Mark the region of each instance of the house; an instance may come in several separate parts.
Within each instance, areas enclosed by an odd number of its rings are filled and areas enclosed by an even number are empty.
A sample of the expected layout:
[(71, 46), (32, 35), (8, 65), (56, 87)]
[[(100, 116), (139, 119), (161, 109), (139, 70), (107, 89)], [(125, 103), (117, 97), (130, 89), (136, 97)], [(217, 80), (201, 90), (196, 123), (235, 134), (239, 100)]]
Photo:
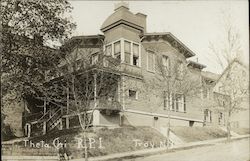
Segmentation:
[[(84, 81), (90, 80), (87, 84), (91, 84), (93, 88), (91, 99), (88, 104), (89, 111), (87, 112), (89, 116), (91, 126), (117, 126), (121, 125), (150, 126), (160, 129), (167, 126), (167, 124), (170, 120), (172, 126), (203, 126), (204, 122), (204, 110), (201, 106), (201, 89), (203, 81), (202, 70), (206, 67), (198, 62), (190, 61), (189, 58), (194, 57), (195, 53), (169, 32), (159, 33), (147, 33), (146, 20), (147, 16), (141, 13), (134, 14), (130, 11), (127, 3), (122, 2), (116, 4), (114, 12), (103, 23), (101, 27), (102, 35), (75, 36), (63, 45), (62, 49), (66, 48), (70, 56), (75, 58), (77, 64), (84, 60), (89, 60), (83, 64), (88, 64), (88, 68), (77, 73)], [(32, 135), (32, 132), (39, 129), (43, 134), (55, 128), (61, 129), (66, 128), (72, 128), (79, 125), (78, 114), (70, 112), (69, 108), (74, 105), (67, 103), (66, 109), (47, 101), (52, 101), (45, 97), (44, 101), (37, 102), (36, 105), (42, 107), (42, 116), (33, 119), (29, 118), (29, 114), (25, 116), (25, 127), (26, 135)], [(108, 79), (111, 86), (107, 88), (109, 94), (103, 95), (96, 91), (100, 77)], [(108, 64), (101, 60), (103, 55), (107, 58), (111, 58), (119, 61), (118, 65), (115, 70), (111, 70)], [(50, 78), (50, 82), (62, 82), (65, 72), (62, 72), (55, 75), (47, 74)], [(101, 61), (103, 65), (101, 69), (96, 65)], [(60, 68), (65, 68), (65, 62), (61, 62)], [(109, 79), (112, 74), (114, 79)], [(66, 94), (62, 97), (67, 98)]]
[(228, 117), (228, 115), (231, 115), (229, 120), (231, 128), (232, 127), (238, 127), (249, 128), (249, 70), (248, 66), (243, 63), (238, 59), (234, 59), (229, 64), (218, 79), (213, 89), (213, 92), (216, 93), (217, 97), (220, 96), (222, 97), (222, 103), (217, 104), (221, 107), (219, 111), (221, 117)]

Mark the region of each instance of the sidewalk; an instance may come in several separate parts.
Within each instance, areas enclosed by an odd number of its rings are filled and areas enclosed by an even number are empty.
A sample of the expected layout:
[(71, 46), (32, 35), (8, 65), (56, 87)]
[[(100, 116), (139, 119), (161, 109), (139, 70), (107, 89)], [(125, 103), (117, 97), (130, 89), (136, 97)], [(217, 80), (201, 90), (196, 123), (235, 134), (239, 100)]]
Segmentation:
[[(164, 152), (168, 151), (167, 150), (167, 148), (165, 147), (163, 148), (159, 148), (149, 149), (139, 150), (137, 151), (120, 153), (107, 155), (106, 156), (94, 157), (87, 159), (90, 161), (105, 161), (113, 159), (121, 158), (125, 157), (142, 156), (147, 156), (156, 154)], [(223, 142), (227, 140), (227, 138), (221, 138), (217, 139), (209, 140), (195, 142), (187, 143), (185, 143), (181, 145), (177, 145), (170, 148), (168, 150), (181, 150), (189, 148), (193, 148), (199, 146), (214, 145), (212, 144)], [(244, 135), (233, 137), (232, 136), (231, 140), (236, 140), (250, 137), (249, 133), (248, 135)], [(84, 158), (79, 158), (81, 159), (74, 159), (71, 161), (84, 161)]]

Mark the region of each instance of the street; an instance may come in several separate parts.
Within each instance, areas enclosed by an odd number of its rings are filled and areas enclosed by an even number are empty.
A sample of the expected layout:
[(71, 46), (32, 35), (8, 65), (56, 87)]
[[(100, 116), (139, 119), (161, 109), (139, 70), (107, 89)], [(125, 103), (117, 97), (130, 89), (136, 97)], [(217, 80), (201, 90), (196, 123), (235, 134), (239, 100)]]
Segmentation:
[(125, 159), (121, 161), (250, 161), (250, 159), (249, 138), (248, 138), (246, 139), (245, 139), (234, 141), (230, 143), (217, 143), (216, 145), (201, 147), (185, 150), (181, 150), (179, 151), (156, 155), (145, 157), (140, 157), (133, 159)]

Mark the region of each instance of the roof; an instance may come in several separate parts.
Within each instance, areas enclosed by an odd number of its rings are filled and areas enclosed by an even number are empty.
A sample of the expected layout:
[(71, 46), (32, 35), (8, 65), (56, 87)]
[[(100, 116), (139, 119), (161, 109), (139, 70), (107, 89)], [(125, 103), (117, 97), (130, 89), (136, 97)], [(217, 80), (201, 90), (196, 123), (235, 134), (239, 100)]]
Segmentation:
[(144, 29), (142, 23), (143, 25), (141, 18), (138, 16), (129, 11), (130, 10), (126, 7), (122, 6), (118, 8), (117, 8), (114, 13), (109, 16), (104, 22), (101, 27), (101, 31), (105, 32), (106, 31), (120, 24), (126, 24), (137, 29), (142, 30)]
[(206, 78), (207, 79), (213, 80), (214, 81), (219, 80), (217, 79), (221, 76), (218, 74), (217, 74), (207, 71), (202, 71), (201, 73), (202, 77)]
[(206, 68), (206, 66), (200, 63), (193, 61), (189, 60), (188, 62), (188, 66), (191, 66), (195, 68), (201, 69)]
[(177, 38), (171, 33), (169, 32), (156, 32), (152, 33), (146, 33), (140, 36), (142, 36), (142, 41), (146, 39), (157, 39), (161, 38), (169, 42), (172, 46), (176, 48), (182, 53), (183, 53), (186, 58), (188, 58), (196, 55), (195, 54), (193, 51), (192, 51)]
[(83, 47), (90, 48), (94, 48), (98, 47), (98, 48), (103, 44), (104, 36), (105, 35), (101, 35), (99, 34), (97, 35), (89, 35), (77, 36), (73, 36), (72, 38), (65, 42), (65, 44), (60, 48), (62, 49), (66, 49), (70, 51), (74, 49), (77, 44), (82, 46)]
[(242, 66), (247, 70), (249, 67), (241, 61), (238, 59), (236, 58), (232, 60), (225, 69), (217, 80), (217, 83), (227, 71), (230, 70), (230, 69), (234, 63), (237, 63)]

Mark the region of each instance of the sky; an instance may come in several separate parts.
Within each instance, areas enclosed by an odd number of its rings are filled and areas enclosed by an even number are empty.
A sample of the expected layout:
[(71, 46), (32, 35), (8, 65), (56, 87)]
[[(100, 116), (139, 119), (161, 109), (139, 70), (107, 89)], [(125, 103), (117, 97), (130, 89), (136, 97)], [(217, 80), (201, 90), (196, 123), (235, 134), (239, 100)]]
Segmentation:
[[(207, 66), (205, 70), (217, 73), (221, 73), (222, 71), (219, 67), (215, 57), (209, 48), (209, 43), (218, 44), (223, 40), (224, 20), (227, 15), (231, 16), (232, 23), (236, 28), (237, 31), (240, 35), (240, 41), (244, 57), (245, 63), (248, 63), (249, 59), (249, 50), (248, 5), (248, 0), (236, 0), (232, 1), (226, 0), (216, 0), (212, 1), (198, 0), (189, 1), (124, 1), (129, 3), (130, 11), (134, 13), (140, 12), (147, 15), (147, 32), (170, 32), (174, 35), (197, 55), (192, 59), (201, 63)], [(76, 23), (77, 27), (73, 35), (88, 35), (103, 34), (100, 30), (100, 28), (105, 19), (114, 12), (114, 4), (120, 1), (70, 1), (73, 7), (72, 16), (74, 22)]]

